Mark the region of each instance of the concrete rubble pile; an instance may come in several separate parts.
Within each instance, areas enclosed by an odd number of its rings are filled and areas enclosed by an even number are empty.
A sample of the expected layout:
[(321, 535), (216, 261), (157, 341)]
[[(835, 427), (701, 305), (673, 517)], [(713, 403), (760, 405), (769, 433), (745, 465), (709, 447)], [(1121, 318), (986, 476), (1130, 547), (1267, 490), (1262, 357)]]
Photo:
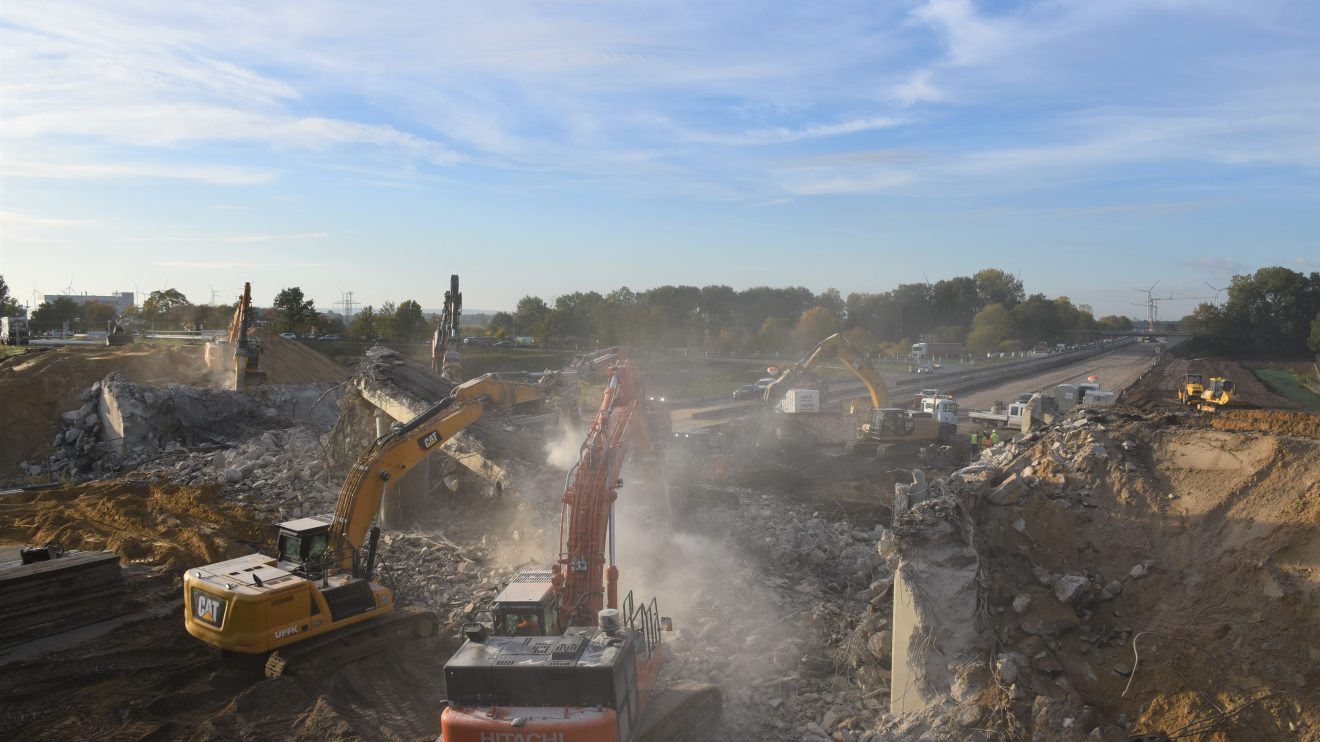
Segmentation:
[(224, 484), (224, 495), (250, 504), (278, 519), (320, 512), (332, 507), (338, 488), (327, 483), (322, 437), (337, 417), (338, 392), (317, 386), (262, 386), (243, 393), (178, 385), (147, 387), (134, 384), (113, 373), (80, 394), (81, 408), (63, 414), (54, 452), (48, 461), (24, 464), (29, 474), (50, 472), (76, 478), (105, 476), (132, 469), (136, 475), (167, 479), (185, 485)]
[[(883, 609), (892, 585), (891, 572), (876, 546), (887, 538), (884, 527), (860, 528), (846, 521), (831, 521), (796, 504), (786, 505), (776, 497), (746, 494), (738, 508), (703, 510), (693, 527), (718, 545), (731, 541), (754, 562), (707, 544), (682, 563), (694, 565), (674, 587), (694, 609), (676, 614), (677, 632), (669, 646), (675, 652), (671, 666), (673, 676), (708, 679), (719, 684), (724, 694), (724, 728), (740, 730), (759, 740), (879, 739), (867, 731), (887, 708), (888, 617)], [(656, 582), (646, 578), (648, 589)]]
[[(1121, 646), (1131, 639), (1131, 631), (1114, 631), (1110, 602), (1151, 571), (1153, 563), (1138, 556), (1119, 566), (1058, 555), (1071, 550), (1071, 533), (1038, 533), (1039, 539), (1058, 538), (1060, 546), (1044, 548), (1028, 534), (1027, 507), (1064, 510), (1100, 508), (1094, 490), (1105, 483), (1116, 484), (1140, 468), (1131, 443), (1109, 441), (1103, 425), (1082, 413), (1055, 425), (983, 452), (979, 459), (939, 484), (947, 495), (922, 502), (900, 517), (895, 533), (904, 564), (900, 569), (913, 586), (913, 603), (920, 618), (904, 668), (920, 698), (911, 711), (885, 717), (877, 730), (887, 738), (989, 740), (997, 734), (1036, 740), (1128, 739), (1127, 718), (1102, 719), (1092, 704), (1108, 692), (1100, 675), (1130, 672), (1132, 668), (1095, 666), (1088, 645)], [(941, 632), (960, 624), (966, 635), (951, 643)], [(962, 585), (960, 593), (943, 590), (947, 585)], [(990, 561), (977, 567), (965, 557)]]

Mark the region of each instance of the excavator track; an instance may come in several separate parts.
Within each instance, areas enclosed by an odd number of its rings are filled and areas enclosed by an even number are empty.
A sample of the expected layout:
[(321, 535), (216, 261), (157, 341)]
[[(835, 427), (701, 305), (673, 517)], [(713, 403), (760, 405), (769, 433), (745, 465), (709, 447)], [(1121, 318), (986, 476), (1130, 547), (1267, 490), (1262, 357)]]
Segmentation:
[(284, 647), (270, 654), (265, 665), (266, 678), (276, 678), (325, 669), (329, 670), (380, 652), (384, 648), (404, 638), (419, 639), (435, 636), (439, 622), (435, 614), (425, 609), (397, 609), (389, 614)]
[(699, 742), (714, 737), (717, 727), (716, 722), (722, 710), (722, 696), (718, 688), (711, 684), (683, 681), (656, 692), (650, 701), (640, 723), (635, 742)]

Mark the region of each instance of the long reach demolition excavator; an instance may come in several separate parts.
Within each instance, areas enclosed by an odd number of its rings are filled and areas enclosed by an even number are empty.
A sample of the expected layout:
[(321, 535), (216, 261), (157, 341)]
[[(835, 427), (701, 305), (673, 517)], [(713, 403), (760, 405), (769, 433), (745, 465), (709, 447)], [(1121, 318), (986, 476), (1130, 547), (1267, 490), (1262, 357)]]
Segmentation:
[(444, 378), (455, 383), (461, 383), (461, 332), (460, 323), (462, 311), (462, 295), (459, 289), (459, 276), (455, 273), (451, 278), (450, 290), (445, 293), (445, 299), (441, 317), (432, 339), (432, 371)]
[(636, 604), (631, 592), (620, 602), (615, 554), (615, 507), (623, 462), (631, 451), (652, 497), (662, 501), (665, 496), (662, 444), (670, 437), (669, 420), (662, 403), (647, 396), (636, 364), (622, 351), (615, 349), (592, 360), (609, 371), (599, 411), (580, 449), (579, 461), (570, 469), (562, 499), (560, 557), (550, 570), (523, 571), (497, 596), (491, 607), (495, 636), (480, 622), (465, 625), (466, 641), (444, 667), (448, 700), (441, 716), (442, 742), (677, 742), (709, 730), (722, 705), (718, 689), (708, 684), (676, 683), (658, 692), (655, 685), (663, 660), (661, 637), (673, 624), (659, 614), (656, 600)]
[(353, 464), (339, 494), (334, 514), (302, 518), (278, 524), (277, 556), (253, 554), (186, 570), (184, 577), (185, 627), (191, 635), (221, 650), (250, 654), (269, 653), (265, 673), (273, 678), (328, 659), (341, 663), (367, 655), (405, 632), (427, 637), (435, 631), (436, 617), (427, 611), (397, 610), (392, 590), (373, 580), (380, 530), (373, 522), (388, 487), (447, 440), (493, 408), (511, 409), (545, 400), (555, 385), (554, 377), (513, 373), (483, 375), (455, 387), (449, 396), (382, 436)]

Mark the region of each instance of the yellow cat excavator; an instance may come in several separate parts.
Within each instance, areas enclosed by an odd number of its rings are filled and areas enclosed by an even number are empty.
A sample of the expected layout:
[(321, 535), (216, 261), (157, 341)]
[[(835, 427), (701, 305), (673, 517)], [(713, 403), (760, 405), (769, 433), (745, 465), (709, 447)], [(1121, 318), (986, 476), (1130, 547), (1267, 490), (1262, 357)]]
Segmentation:
[(250, 654), (272, 653), (266, 662), (266, 674), (271, 678), (324, 661), (337, 665), (372, 653), (401, 634), (428, 636), (435, 632), (436, 617), (427, 611), (397, 610), (392, 590), (373, 580), (379, 532), (374, 520), (387, 488), (446, 441), (494, 407), (510, 409), (545, 400), (554, 385), (554, 376), (536, 378), (529, 374), (487, 374), (455, 387), (450, 395), (411, 420), (380, 437), (353, 465), (342, 487), (333, 516), (306, 517), (279, 524), (276, 556), (254, 554), (187, 570), (184, 576), (185, 628), (191, 635), (221, 650)]
[(949, 395), (933, 395), (920, 411), (890, 406), (890, 396), (884, 379), (869, 361), (839, 332), (822, 340), (798, 362), (783, 372), (765, 389), (764, 400), (767, 408), (774, 409), (794, 385), (800, 383), (823, 359), (836, 358), (866, 386), (870, 399), (871, 407), (868, 419), (858, 427), (856, 439), (848, 445), (852, 453), (868, 453), (883, 459), (896, 452), (906, 450), (914, 452), (924, 447), (952, 442), (956, 435), (958, 405)]

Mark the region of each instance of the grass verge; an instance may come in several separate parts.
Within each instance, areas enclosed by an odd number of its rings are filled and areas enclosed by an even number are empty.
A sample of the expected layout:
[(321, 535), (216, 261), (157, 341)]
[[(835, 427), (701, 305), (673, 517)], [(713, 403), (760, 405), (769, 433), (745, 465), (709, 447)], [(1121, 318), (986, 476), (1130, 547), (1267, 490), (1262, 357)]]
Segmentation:
[(1255, 374), (1274, 392), (1300, 405), (1305, 409), (1311, 411), (1320, 411), (1320, 395), (1305, 386), (1298, 372), (1289, 368), (1269, 367), (1252, 369)]

